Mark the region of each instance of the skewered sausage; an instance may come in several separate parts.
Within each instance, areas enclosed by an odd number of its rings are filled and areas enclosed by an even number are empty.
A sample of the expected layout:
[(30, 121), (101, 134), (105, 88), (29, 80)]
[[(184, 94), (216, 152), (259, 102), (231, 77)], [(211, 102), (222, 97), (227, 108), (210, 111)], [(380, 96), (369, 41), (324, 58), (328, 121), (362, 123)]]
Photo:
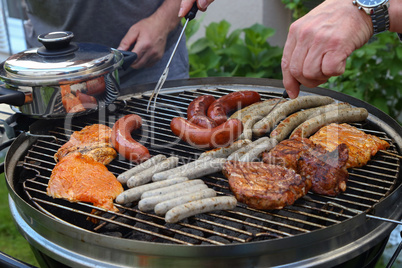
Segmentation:
[(242, 156), (240, 158), (238, 161), (243, 162), (254, 162), (260, 157), (263, 152), (268, 151), (275, 147), (276, 146), (278, 142), (277, 143), (276, 139), (269, 139), (264, 141), (263, 141), (254, 146), (253, 148)]
[(189, 105), (187, 109), (187, 119), (191, 122), (201, 127), (208, 128), (213, 128), (217, 126), (216, 122), (207, 116), (207, 111), (209, 107), (216, 99), (211, 95), (202, 95), (193, 100)]
[(268, 140), (269, 140), (269, 138), (265, 136), (266, 137), (262, 137), (237, 150), (231, 154), (227, 157), (227, 160), (233, 160), (238, 161), (243, 155), (252, 150), (252, 148), (253, 148), (259, 144)]
[(227, 121), (227, 114), (232, 111), (238, 109), (242, 108), (257, 102), (261, 100), (259, 93), (254, 91), (236, 91), (221, 97), (212, 103), (209, 107), (207, 113), (208, 117), (215, 121), (219, 125)]
[(231, 144), (231, 145), (224, 147), (213, 149), (205, 152), (200, 155), (199, 158), (209, 157), (216, 158), (225, 158), (227, 157), (234, 152), (243, 147), (251, 143), (251, 140), (238, 140)]
[(152, 178), (153, 181), (158, 181), (165, 180), (172, 175), (175, 175), (183, 171), (188, 169), (191, 170), (205, 161), (208, 161), (212, 158), (208, 157), (204, 157), (206, 158), (199, 159), (180, 166), (164, 171), (160, 172), (154, 174)]
[(177, 117), (172, 119), (170, 126), (173, 133), (181, 139), (191, 145), (200, 148), (212, 148), (223, 147), (228, 145), (232, 143), (241, 133), (243, 129), (241, 121), (237, 119), (231, 119), (224, 123), (216, 127), (211, 129), (203, 128), (195, 124), (190, 122), (184, 118), (180, 117)]
[(169, 223), (175, 223), (183, 219), (197, 214), (204, 213), (216, 210), (227, 210), (235, 208), (237, 204), (237, 200), (232, 196), (221, 196), (217, 197), (214, 197), (202, 199), (186, 203), (175, 207), (171, 209), (166, 213), (165, 217), (165, 221)]
[[(141, 195), (141, 199), (148, 198), (153, 196), (157, 196), (162, 195), (176, 191), (194, 186), (194, 185), (203, 184), (205, 185), (204, 181), (200, 179), (196, 179), (198, 180), (188, 180), (175, 184), (164, 187), (153, 189), (145, 192)], [(187, 178), (185, 177), (178, 177), (181, 178)]]
[(347, 123), (364, 121), (368, 116), (368, 111), (364, 108), (345, 108), (345, 109), (329, 111), (329, 112), (316, 116), (306, 121), (300, 125), (294, 130), (290, 136), (290, 138), (301, 137), (307, 138), (318, 130), (322, 127), (331, 123)]
[(119, 153), (128, 160), (136, 163), (140, 163), (150, 158), (149, 152), (147, 148), (132, 138), (131, 133), (133, 131), (140, 128), (142, 125), (142, 120), (140, 116), (133, 114), (129, 114), (119, 119), (114, 125), (112, 129), (112, 133), (111, 140), (114, 147)]
[(302, 96), (284, 103), (280, 106), (275, 109), (265, 117), (256, 123), (253, 127), (253, 134), (257, 136), (261, 136), (266, 133), (270, 131), (275, 125), (277, 123), (288, 115), (301, 109), (316, 107), (329, 104), (334, 102), (334, 99), (326, 96)]
[(222, 171), (223, 166), (227, 159), (223, 158), (215, 158), (207, 161), (201, 162), (193, 168), (191, 169), (186, 169), (181, 171), (174, 175), (169, 176), (168, 178), (171, 178), (175, 176), (184, 176), (190, 178), (188, 179), (193, 179), (198, 178), (218, 172)]

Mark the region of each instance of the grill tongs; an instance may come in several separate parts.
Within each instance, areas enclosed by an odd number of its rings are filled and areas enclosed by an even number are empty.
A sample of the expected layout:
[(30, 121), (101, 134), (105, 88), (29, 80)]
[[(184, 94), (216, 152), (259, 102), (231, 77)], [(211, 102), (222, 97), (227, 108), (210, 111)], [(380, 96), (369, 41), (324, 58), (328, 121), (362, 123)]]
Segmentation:
[(155, 108), (156, 104), (156, 100), (158, 96), (160, 90), (165, 82), (168, 75), (169, 69), (170, 64), (184, 33), (186, 28), (189, 21), (195, 18), (197, 11), (198, 11), (197, 2), (194, 2), (193, 6), (192, 7), (185, 17), (186, 21), (183, 27), (177, 42), (176, 43), (174, 48), (169, 59), (165, 68), (156, 86), (148, 101), (147, 110), (148, 113), (149, 109), (149, 108), (152, 101), (153, 99), (153, 111)]

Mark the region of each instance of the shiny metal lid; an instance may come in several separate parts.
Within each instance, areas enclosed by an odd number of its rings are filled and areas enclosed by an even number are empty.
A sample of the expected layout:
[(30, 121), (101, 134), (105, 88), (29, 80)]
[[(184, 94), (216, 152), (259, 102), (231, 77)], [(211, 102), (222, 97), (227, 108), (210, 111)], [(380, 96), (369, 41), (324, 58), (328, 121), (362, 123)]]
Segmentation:
[(0, 71), (0, 76), (4, 81), (22, 85), (42, 85), (57, 84), (63, 81), (80, 81), (111, 72), (120, 66), (123, 62), (123, 55), (117, 50), (99, 44), (89, 43), (72, 43), (73, 33), (69, 32), (53, 32), (41, 35), (37, 38), (44, 46), (24, 51), (11, 56), (3, 63), (3, 70)]

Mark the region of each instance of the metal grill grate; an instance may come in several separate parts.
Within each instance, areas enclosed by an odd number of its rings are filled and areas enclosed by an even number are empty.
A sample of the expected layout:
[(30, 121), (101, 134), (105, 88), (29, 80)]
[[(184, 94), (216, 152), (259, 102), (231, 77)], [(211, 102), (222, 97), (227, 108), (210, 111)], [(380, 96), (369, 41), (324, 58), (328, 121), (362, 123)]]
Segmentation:
[[(120, 213), (91, 213), (91, 211), (100, 209), (85, 203), (71, 203), (67, 201), (49, 198), (46, 194), (47, 183), (55, 163), (53, 157), (59, 147), (67, 141), (72, 132), (77, 131), (90, 124), (99, 123), (112, 126), (116, 119), (127, 113), (136, 113), (142, 117), (144, 124), (142, 130), (133, 133), (133, 137), (145, 145), (152, 155), (161, 154), (179, 156), (181, 165), (193, 160), (203, 151), (194, 148), (179, 140), (170, 132), (170, 122), (173, 117), (185, 116), (188, 104), (199, 95), (208, 94), (218, 97), (231, 92), (231, 89), (214, 88), (159, 94), (157, 109), (152, 113), (146, 114), (146, 106), (149, 95), (127, 97), (125, 100), (115, 102), (108, 110), (116, 110), (105, 114), (75, 119), (68, 123), (52, 126), (47, 134), (57, 138), (40, 138), (35, 142), (22, 162), (24, 183), (23, 188), (28, 198), (43, 212), (66, 223), (92, 231), (129, 239), (189, 245), (208, 244), (219, 245), (290, 237), (329, 227), (352, 218), (361, 212), (369, 210), (392, 192), (399, 180), (400, 164), (399, 158), (385, 152), (379, 152), (365, 167), (349, 170), (350, 175), (347, 191), (336, 198), (309, 193), (294, 204), (281, 210), (263, 211), (252, 209), (240, 203), (233, 211), (221, 211), (196, 215), (176, 224), (166, 224), (163, 218), (151, 213), (145, 213), (138, 210), (136, 203), (125, 205), (115, 205), (120, 209)], [(203, 178), (206, 184), (222, 195), (231, 195), (227, 179), (220, 174), (215, 174)], [(391, 145), (388, 152), (399, 154), (391, 139), (380, 129), (368, 122), (363, 125), (359, 124), (355, 125), (367, 133), (375, 135), (388, 141)], [(109, 170), (117, 175), (134, 166), (120, 157), (108, 165)], [(279, 97), (278, 93), (260, 92), (263, 99)]]

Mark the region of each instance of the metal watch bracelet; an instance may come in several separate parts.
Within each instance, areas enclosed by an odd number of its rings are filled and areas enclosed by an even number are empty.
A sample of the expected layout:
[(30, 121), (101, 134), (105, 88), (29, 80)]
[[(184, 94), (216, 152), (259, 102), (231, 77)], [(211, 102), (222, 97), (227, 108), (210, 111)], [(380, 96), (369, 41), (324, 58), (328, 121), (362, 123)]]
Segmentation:
[(387, 5), (382, 5), (373, 9), (371, 16), (373, 24), (374, 32), (374, 34), (376, 34), (389, 30), (389, 24), (390, 26), (389, 19), (388, 9)]

